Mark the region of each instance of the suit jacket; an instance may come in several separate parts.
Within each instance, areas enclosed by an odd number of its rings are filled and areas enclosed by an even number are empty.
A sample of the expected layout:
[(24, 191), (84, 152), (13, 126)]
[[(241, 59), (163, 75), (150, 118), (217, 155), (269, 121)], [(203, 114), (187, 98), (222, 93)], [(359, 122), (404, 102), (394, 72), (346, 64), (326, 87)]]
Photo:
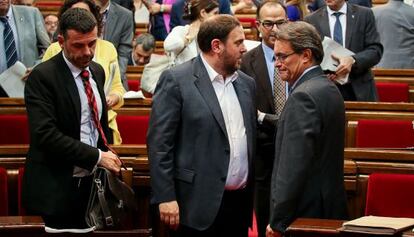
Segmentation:
[(11, 5), (12, 10), (15, 21), (16, 27), (19, 43), (18, 42), (19, 47), (20, 59), (23, 64), (27, 67), (31, 67), (35, 65), (40, 59), (40, 57), (50, 44), (50, 40), (45, 28), (43, 18), (40, 12), (37, 8), (32, 7)]
[(261, 43), (260, 45), (244, 54), (242, 59), (241, 70), (256, 80), (256, 90), (255, 94), (257, 109), (266, 114), (262, 124), (258, 124), (257, 139), (257, 162), (255, 163), (256, 169), (256, 179), (263, 180), (270, 178), (271, 174), (274, 157), (274, 143), (277, 121), (274, 115), (274, 107), (272, 87), (269, 77), (266, 61), (263, 50)]
[[(347, 4), (347, 20), (345, 40), (346, 48), (354, 52), (355, 53), (354, 58), (356, 61), (352, 67), (349, 79), (355, 94), (358, 101), (376, 101), (378, 96), (377, 95), (374, 79), (371, 69), (374, 66), (380, 61), (382, 55), (383, 49), (375, 23), (375, 19), (371, 10), (367, 8), (351, 4)], [(305, 17), (304, 21), (310, 23), (316, 27), (322, 38), (325, 36), (331, 37), (329, 26), (329, 22), (327, 8), (323, 7), (312, 14)]]
[(399, 68), (412, 69), (414, 65), (414, 10), (406, 5), (402, 0), (390, 0), (387, 4), (373, 8), (375, 18), (380, 36), (381, 42), (384, 46), (384, 53), (382, 59), (377, 66), (383, 68)]
[(118, 4), (111, 2), (109, 9), (104, 31), (103, 39), (110, 41), (114, 45), (117, 50), (118, 54), (118, 59), (123, 86), (127, 91), (128, 87), (126, 76), (126, 71), (128, 63), (128, 59), (132, 51), (132, 44), (134, 33), (135, 27), (133, 23), (133, 16), (131, 12), (125, 8), (118, 5)]
[[(81, 142), (80, 135), (81, 106), (77, 87), (70, 70), (63, 58), (62, 52), (47, 61), (36, 66), (29, 76), (25, 88), (25, 102), (29, 121), (30, 139), (30, 146), (26, 160), (23, 184), (23, 203), (28, 209), (44, 215), (63, 215), (68, 212), (66, 203), (70, 203), (72, 196), (72, 180), (74, 165), (91, 171), (97, 163), (99, 154), (98, 149)], [(108, 123), (103, 85), (105, 76), (102, 67), (91, 61), (90, 69), (99, 91), (103, 107), (102, 115), (100, 121), (104, 132), (108, 137)], [(98, 142), (98, 147), (102, 150), (106, 150), (101, 138)]]
[[(325, 0), (315, 0), (313, 3), (308, 6), (308, 7), (311, 11), (315, 11), (322, 7), (325, 7), (326, 5)], [(348, 0), (347, 3), (355, 4), (358, 5), (370, 8), (372, 7), (372, 3), (371, 0)]]
[[(153, 97), (153, 103), (147, 139), (151, 176), (151, 185), (153, 193), (152, 203), (156, 204), (173, 200), (177, 200), (180, 210), (180, 224), (200, 230), (205, 230), (212, 224), (219, 210), (224, 192), (229, 163), (230, 148), (222, 112), (212, 84), (200, 56), (164, 72), (161, 76)], [(256, 120), (256, 109), (254, 103), (254, 81), (239, 70), (239, 78), (233, 82), (241, 107), (246, 130), (248, 149), (249, 175), (246, 189), (252, 194), (253, 162), (256, 132), (255, 128)], [(246, 221), (251, 220), (253, 196), (251, 194), (251, 201), (242, 208)]]
[(273, 170), (271, 190), (271, 209), (270, 224), (273, 229), (284, 232), (295, 218), (302, 217), (332, 219), (346, 219), (346, 199), (343, 178), (344, 132), (345, 114), (344, 104), (341, 94), (335, 85), (325, 77), (322, 70), (319, 66), (305, 73), (291, 93), (279, 118), (275, 149), (275, 158)]

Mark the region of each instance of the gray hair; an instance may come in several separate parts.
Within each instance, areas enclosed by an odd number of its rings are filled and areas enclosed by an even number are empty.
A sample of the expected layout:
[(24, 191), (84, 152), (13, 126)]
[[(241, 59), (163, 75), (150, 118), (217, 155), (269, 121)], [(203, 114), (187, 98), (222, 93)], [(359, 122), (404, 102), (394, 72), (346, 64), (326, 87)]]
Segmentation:
[(146, 52), (147, 52), (155, 48), (155, 40), (154, 36), (148, 33), (142, 33), (137, 37), (135, 43), (136, 41), (135, 47), (138, 45), (142, 45), (143, 50)]
[(311, 49), (313, 59), (315, 64), (319, 64), (322, 62), (324, 54), (322, 45), (321, 38), (315, 27), (306, 22), (298, 21), (296, 22), (291, 22), (280, 27), (279, 31), (276, 32), (275, 36), (277, 40), (285, 41), (290, 42), (292, 48), (295, 53), (302, 53), (306, 49)]

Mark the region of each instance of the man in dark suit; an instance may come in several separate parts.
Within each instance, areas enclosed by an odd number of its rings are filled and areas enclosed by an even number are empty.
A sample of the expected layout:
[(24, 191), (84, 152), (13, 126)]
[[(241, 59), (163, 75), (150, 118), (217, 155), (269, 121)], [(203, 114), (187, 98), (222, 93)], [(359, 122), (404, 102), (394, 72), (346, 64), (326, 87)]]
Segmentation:
[(152, 203), (158, 205), (161, 221), (170, 226), (172, 236), (230, 236), (247, 237), (248, 227), (251, 223), (253, 198), (252, 183), (254, 174), (252, 165), (255, 146), (256, 128), (256, 112), (254, 96), (255, 84), (251, 78), (239, 70), (242, 54), (247, 51), (244, 45), (244, 34), (240, 23), (235, 17), (227, 15), (216, 15), (201, 24), (197, 39), (202, 54), (188, 62), (166, 71), (162, 74), (155, 91), (147, 140), (151, 175), (151, 185), (153, 193)]
[[(274, 154), (274, 147), (275, 131), (277, 119), (275, 108), (273, 89), (275, 69), (274, 62), (274, 43), (275, 39), (274, 35), (279, 26), (287, 22), (287, 16), (284, 7), (280, 4), (278, 0), (265, 0), (257, 7), (257, 25), (262, 37), (262, 42), (260, 45), (243, 55), (242, 61), (241, 70), (256, 80), (256, 101), (259, 112), (258, 121), (258, 130), (255, 166), (255, 210), (259, 237), (265, 237), (266, 227), (269, 221), (270, 185)], [(286, 100), (286, 96), (282, 99)]]
[[(57, 228), (86, 228), (85, 212), (92, 181), (91, 173), (98, 164), (115, 172), (120, 172), (120, 161), (112, 152), (108, 151), (104, 141), (104, 135), (109, 135), (105, 98), (103, 86), (105, 76), (102, 67), (92, 61), (97, 35), (97, 26), (96, 20), (90, 12), (79, 8), (68, 9), (62, 16), (59, 25), (60, 32), (58, 39), (63, 52), (34, 68), (25, 87), (25, 100), (28, 116), (30, 132), (30, 146), (26, 161), (23, 185), (23, 202), (29, 213), (43, 216), (46, 226)], [(89, 107), (88, 92), (94, 95), (95, 106), (100, 118), (101, 129), (93, 120), (95, 110)], [(86, 86), (87, 77), (90, 82), (90, 87)]]
[(278, 122), (275, 150), (275, 158), (272, 177), (271, 192), (271, 208), (270, 223), (267, 229), (267, 236), (281, 236), (294, 219), (301, 217), (335, 219), (346, 219), (347, 215), (346, 206), (346, 197), (343, 178), (344, 127), (345, 117), (344, 102), (339, 91), (332, 81), (327, 78), (319, 65), (323, 58), (323, 50), (320, 37), (314, 27), (304, 22), (292, 22), (281, 27), (276, 34), (275, 49), (276, 66), (279, 70), (282, 79), (288, 83), (290, 90), (289, 96)]
[(114, 45), (117, 50), (118, 55), (118, 59), (122, 83), (126, 91), (128, 91), (128, 85), (126, 76), (126, 72), (128, 61), (132, 51), (132, 44), (135, 31), (135, 27), (132, 12), (125, 8), (109, 0), (96, 0), (96, 4), (101, 7), (101, 11), (103, 18), (102, 20), (103, 24), (103, 33), (102, 38), (110, 42)]
[[(342, 41), (339, 43), (356, 54), (352, 56), (342, 57), (336, 58), (339, 63), (336, 74), (330, 74), (328, 78), (335, 80), (349, 73), (349, 83), (338, 86), (345, 100), (356, 101), (377, 101), (377, 93), (371, 67), (375, 66), (380, 60), (383, 52), (383, 46), (381, 45), (379, 35), (377, 31), (374, 16), (372, 10), (367, 8), (347, 3), (343, 0), (325, 0), (327, 6), (320, 9), (310, 15), (306, 16), (304, 20), (314, 25), (322, 37), (326, 36), (334, 39), (335, 25), (338, 24), (339, 34)], [(338, 23), (336, 19), (340, 19)]]

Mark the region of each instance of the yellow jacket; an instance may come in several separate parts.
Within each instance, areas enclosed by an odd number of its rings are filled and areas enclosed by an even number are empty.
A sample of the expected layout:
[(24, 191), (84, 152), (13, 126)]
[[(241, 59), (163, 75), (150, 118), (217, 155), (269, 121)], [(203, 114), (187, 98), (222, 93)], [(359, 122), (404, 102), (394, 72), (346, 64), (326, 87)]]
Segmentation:
[[(116, 109), (121, 107), (124, 103), (123, 96), (125, 91), (121, 82), (121, 79), (118, 61), (118, 57), (117, 52), (113, 44), (106, 40), (98, 39), (96, 45), (95, 51), (95, 55), (93, 61), (99, 63), (103, 68), (105, 72), (105, 83), (104, 88), (107, 88), (107, 84), (109, 80), (111, 74), (113, 73), (113, 81), (110, 89), (108, 94), (113, 94), (119, 96), (119, 102), (115, 105), (114, 105), (111, 110), (108, 110), (108, 123), (113, 132), (113, 141), (116, 146), (122, 143), (122, 140), (116, 124), (116, 118), (117, 114), (112, 109)], [(58, 54), (62, 50), (58, 42), (54, 42), (47, 49), (41, 61), (45, 61)], [(113, 72), (111, 70), (111, 69), (115, 71)]]

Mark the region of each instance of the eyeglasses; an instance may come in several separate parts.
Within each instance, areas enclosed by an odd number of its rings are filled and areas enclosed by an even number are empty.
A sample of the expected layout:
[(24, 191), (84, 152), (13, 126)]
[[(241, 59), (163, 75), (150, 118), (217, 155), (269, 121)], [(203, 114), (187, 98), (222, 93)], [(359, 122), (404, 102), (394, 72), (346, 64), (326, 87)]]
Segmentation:
[(287, 54), (279, 53), (275, 54), (274, 59), (275, 57), (275, 61), (283, 62), (290, 56), (296, 53), (294, 52)]
[(280, 20), (274, 21), (264, 20), (266, 21), (260, 21), (261, 24), (265, 29), (270, 30), (272, 29), (275, 24), (277, 28), (278, 28), (283, 25), (287, 23), (288, 21), (284, 19)]

